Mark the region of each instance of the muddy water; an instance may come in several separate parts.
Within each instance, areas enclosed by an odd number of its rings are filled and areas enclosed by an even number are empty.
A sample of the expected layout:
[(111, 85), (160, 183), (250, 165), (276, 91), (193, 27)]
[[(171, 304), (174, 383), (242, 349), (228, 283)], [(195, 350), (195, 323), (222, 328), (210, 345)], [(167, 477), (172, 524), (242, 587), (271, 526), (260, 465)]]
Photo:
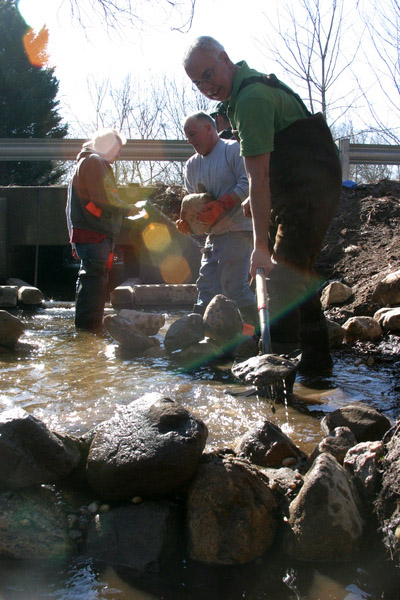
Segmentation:
[[(235, 394), (249, 389), (232, 379), (228, 363), (193, 369), (185, 369), (164, 359), (134, 359), (124, 354), (110, 338), (75, 331), (73, 324), (73, 305), (51, 303), (34, 314), (20, 315), (28, 327), (21, 340), (25, 346), (17, 353), (3, 352), (0, 356), (0, 411), (21, 406), (55, 430), (79, 435), (113, 415), (117, 406), (126, 404), (147, 393), (158, 392), (173, 398), (205, 421), (209, 431), (208, 444), (212, 446), (232, 446), (238, 438), (261, 420), (273, 420), (308, 454), (321, 438), (320, 415), (354, 400), (361, 400), (381, 410), (393, 421), (399, 414), (398, 380), (392, 364), (356, 365), (353, 356), (336, 356), (334, 374), (325, 389), (311, 391), (295, 383), (297, 399), (293, 405), (273, 404), (255, 395), (245, 396)], [(77, 561), (67, 565), (45, 565), (40, 570), (35, 566), (14, 564), (3, 560), (0, 564), (0, 600), (44, 598), (91, 600), (103, 598), (137, 600), (144, 598), (235, 600), (240, 598), (282, 600), (345, 599), (399, 600), (400, 580), (396, 571), (385, 559), (378, 548), (365, 548), (356, 564), (325, 567), (290, 563), (281, 556), (263, 557), (254, 565), (233, 569), (212, 569), (183, 562), (167, 582), (134, 584), (130, 574), (117, 574), (111, 568), (99, 573), (90, 562)], [(170, 312), (159, 336), (161, 341), (170, 323), (182, 313)]]

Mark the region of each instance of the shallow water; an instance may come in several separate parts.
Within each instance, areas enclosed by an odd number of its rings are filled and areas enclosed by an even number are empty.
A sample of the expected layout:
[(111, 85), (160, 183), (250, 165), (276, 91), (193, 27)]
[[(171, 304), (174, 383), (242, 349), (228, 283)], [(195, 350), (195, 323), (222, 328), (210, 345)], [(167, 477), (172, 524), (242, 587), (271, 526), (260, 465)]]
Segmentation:
[[(247, 396), (230, 395), (250, 389), (231, 377), (229, 362), (188, 370), (165, 359), (136, 359), (123, 354), (113, 339), (75, 331), (73, 323), (73, 305), (49, 302), (46, 308), (31, 314), (18, 314), (26, 323), (26, 330), (21, 339), (25, 346), (17, 352), (3, 351), (0, 357), (0, 411), (20, 406), (42, 420), (54, 430), (79, 435), (112, 416), (118, 405), (124, 405), (149, 392), (158, 392), (174, 399), (206, 422), (209, 432), (208, 445), (222, 447), (233, 446), (238, 438), (260, 421), (268, 419), (280, 426), (298, 446), (309, 454), (323, 436), (320, 427), (320, 416), (353, 400), (360, 400), (377, 408), (394, 421), (399, 415), (399, 376), (393, 363), (356, 366), (354, 354), (336, 354), (334, 373), (325, 390), (309, 390), (295, 383), (297, 399), (294, 405), (276, 404), (255, 395)], [(200, 565), (182, 564), (170, 580), (153, 588), (155, 582), (147, 582), (142, 591), (129, 584), (130, 574), (118, 574), (111, 569), (99, 573), (90, 562), (74, 561), (66, 566), (46, 566), (39, 570), (35, 566), (3, 561), (0, 566), (0, 599), (56, 598), (66, 600), (168, 598), (209, 598), (215, 600), (226, 600), (239, 598), (285, 600), (341, 599), (345, 600), (380, 599), (399, 600), (400, 581), (391, 565), (387, 563), (378, 550), (366, 549), (368, 553), (353, 565), (320, 566), (288, 564), (287, 559), (266, 556), (249, 567), (208, 569)], [(182, 313), (178, 311), (166, 314), (166, 323), (158, 337), (162, 340), (170, 323)]]

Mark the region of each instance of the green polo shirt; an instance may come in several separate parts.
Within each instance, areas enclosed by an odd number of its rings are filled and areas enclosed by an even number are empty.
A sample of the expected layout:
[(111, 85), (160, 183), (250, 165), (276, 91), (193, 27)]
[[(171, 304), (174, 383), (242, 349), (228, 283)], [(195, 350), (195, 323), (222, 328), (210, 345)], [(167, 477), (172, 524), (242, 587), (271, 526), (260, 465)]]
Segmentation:
[(250, 68), (244, 60), (238, 63), (239, 68), (234, 79), (231, 97), (227, 106), (227, 113), (232, 125), (233, 130), (237, 130), (240, 141), (240, 152), (242, 156), (252, 156), (272, 152), (274, 148), (274, 135), (287, 127), (297, 120), (307, 116), (304, 110), (296, 99), (285, 91), (260, 82), (246, 86), (238, 93), (239, 88), (243, 80), (252, 76), (261, 75), (258, 71)]

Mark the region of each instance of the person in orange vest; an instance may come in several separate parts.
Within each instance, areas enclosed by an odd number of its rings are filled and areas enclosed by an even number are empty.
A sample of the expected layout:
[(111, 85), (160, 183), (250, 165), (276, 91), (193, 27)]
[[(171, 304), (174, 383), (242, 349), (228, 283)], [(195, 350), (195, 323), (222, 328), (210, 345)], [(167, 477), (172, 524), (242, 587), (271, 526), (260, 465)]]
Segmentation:
[(67, 204), (66, 208), (67, 222), (73, 255), (81, 261), (76, 286), (75, 323), (76, 328), (97, 332), (102, 331), (102, 323), (107, 291), (108, 277), (112, 264), (115, 241), (120, 231), (123, 217), (139, 213), (136, 206), (127, 204), (118, 194), (117, 186), (111, 164), (118, 158), (125, 141), (123, 135), (111, 129), (96, 132), (89, 141), (85, 142), (77, 157), (77, 164), (68, 188)]

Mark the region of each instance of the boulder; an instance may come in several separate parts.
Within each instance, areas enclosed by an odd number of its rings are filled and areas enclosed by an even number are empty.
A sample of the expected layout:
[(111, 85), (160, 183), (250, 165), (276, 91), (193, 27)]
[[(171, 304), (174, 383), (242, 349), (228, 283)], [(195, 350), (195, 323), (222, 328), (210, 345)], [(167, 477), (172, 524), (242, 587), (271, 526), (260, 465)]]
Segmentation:
[(118, 315), (106, 315), (103, 320), (104, 327), (113, 338), (124, 348), (134, 355), (139, 355), (147, 349), (160, 345), (160, 341), (154, 337), (149, 337), (137, 330), (135, 328), (130, 322)]
[(390, 558), (396, 557), (397, 563), (400, 566), (400, 506), (399, 502), (400, 494), (400, 421), (399, 419), (387, 436), (388, 438), (385, 443), (385, 454), (380, 463), (380, 469), (382, 473), (381, 489), (374, 503), (374, 507), (384, 542)]
[(228, 348), (232, 346), (234, 341), (237, 341), (237, 336), (242, 332), (243, 322), (236, 303), (222, 294), (218, 294), (211, 300), (206, 309), (203, 318), (205, 330), (205, 335), (220, 344)]
[(347, 427), (337, 427), (329, 433), (328, 437), (325, 437), (316, 447), (310, 455), (310, 461), (313, 462), (317, 456), (325, 452), (330, 454), (335, 457), (340, 464), (343, 464), (344, 459), (349, 449), (357, 445), (357, 440), (353, 432)]
[(114, 417), (97, 427), (89, 451), (87, 462), (87, 477), (92, 488), (103, 497), (110, 500), (128, 500), (135, 496), (151, 498), (173, 493), (189, 483), (197, 468), (207, 437), (207, 428), (201, 420), (193, 417), (189, 412), (174, 401), (156, 393), (150, 393), (121, 408)]
[(147, 336), (155, 336), (165, 324), (165, 314), (153, 313), (128, 309), (121, 309), (118, 314), (119, 317), (127, 321), (134, 329)]
[(97, 561), (118, 567), (127, 567), (139, 572), (158, 572), (170, 562), (171, 556), (175, 555), (178, 537), (179, 523), (177, 506), (171, 502), (163, 501), (156, 502), (149, 501), (134, 505), (126, 505), (115, 508), (104, 514), (97, 514), (90, 524), (87, 536), (86, 547), (86, 554)]
[(53, 483), (65, 478), (78, 466), (81, 460), (81, 444), (78, 438), (71, 436), (63, 436), (53, 432), (41, 421), (20, 408), (16, 408), (0, 413), (0, 489), (18, 490), (36, 484)]
[(367, 502), (372, 501), (377, 490), (380, 479), (380, 461), (384, 454), (384, 445), (381, 440), (371, 442), (363, 442), (356, 445), (349, 450), (346, 455), (344, 461), (344, 466), (352, 475), (358, 488), (361, 498)]
[(42, 486), (41, 488), (18, 491), (9, 491), (0, 493), (0, 555), (20, 560), (38, 560), (67, 558), (75, 549), (75, 545), (70, 538), (67, 523), (67, 512), (60, 500), (59, 494), (54, 490)]
[(211, 362), (224, 355), (224, 351), (223, 348), (207, 338), (200, 342), (184, 348), (178, 351), (176, 351), (171, 355), (178, 364), (183, 368), (187, 370), (195, 369)]
[(181, 207), (180, 218), (188, 224), (193, 234), (197, 235), (201, 235), (205, 233), (209, 230), (210, 226), (199, 222), (198, 220), (198, 216), (206, 203), (215, 200), (209, 193), (194, 193), (186, 195), (182, 200)]
[(387, 331), (396, 332), (400, 332), (400, 307), (395, 308), (383, 308), (377, 311), (373, 316), (373, 317), (379, 324), (384, 332), (389, 332)]
[(286, 458), (294, 458), (294, 465), (300, 460), (305, 460), (307, 457), (282, 431), (279, 427), (270, 421), (266, 420), (253, 430), (243, 436), (238, 445), (236, 451), (238, 456), (247, 458), (253, 463), (260, 466), (280, 468)]
[(25, 327), (23, 323), (16, 317), (12, 315), (8, 312), (4, 310), (0, 310), (0, 345), (13, 349), (17, 343), (19, 338), (24, 331)]
[(342, 345), (344, 338), (345, 334), (345, 330), (343, 328), (340, 324), (328, 319), (326, 319), (327, 326), (328, 330), (329, 342), (330, 348), (338, 348)]
[(164, 339), (164, 346), (168, 352), (172, 352), (195, 344), (204, 338), (204, 327), (202, 315), (192, 313), (174, 321), (168, 329)]
[(359, 550), (363, 534), (364, 522), (360, 512), (361, 504), (357, 490), (348, 473), (330, 454), (324, 453), (317, 457), (311, 468), (304, 477), (304, 483), (298, 495), (289, 505), (289, 517), (284, 539), (284, 550), (295, 559), (303, 561), (329, 562), (334, 561), (349, 561), (354, 559)]
[(230, 565), (237, 565), (247, 563), (262, 555), (273, 542), (276, 530), (275, 510), (277, 502), (268, 487), (268, 480), (257, 468), (246, 461), (231, 457), (222, 457), (215, 455), (205, 455), (191, 484), (188, 491), (186, 512), (187, 516), (188, 542), (189, 555), (191, 559), (207, 563)]
[(336, 304), (341, 304), (347, 301), (353, 294), (352, 289), (348, 286), (338, 281), (333, 281), (326, 286), (323, 290), (321, 294), (321, 303), (323, 308), (326, 308), (331, 305)]
[(385, 306), (387, 305), (392, 306), (400, 303), (400, 270), (398, 270), (389, 274), (377, 284), (372, 294), (372, 300), (381, 306)]
[(18, 299), (18, 287), (13, 285), (14, 286), (8, 285), (2, 285), (0, 288), (0, 307), (11, 308), (16, 307)]
[(382, 330), (378, 322), (374, 318), (366, 316), (350, 317), (343, 325), (345, 333), (344, 342), (351, 344), (358, 341), (376, 341), (380, 339), (382, 335)]
[(231, 370), (233, 375), (244, 382), (252, 384), (259, 387), (269, 386), (282, 381), (291, 375), (297, 368), (298, 362), (273, 354), (265, 354), (252, 357), (242, 362), (233, 365)]
[(358, 442), (373, 441), (381, 439), (390, 428), (391, 424), (388, 418), (383, 415), (375, 409), (361, 402), (353, 402), (334, 411), (324, 416), (321, 422), (321, 426), (324, 433), (329, 434), (337, 427), (347, 427), (353, 432)]

